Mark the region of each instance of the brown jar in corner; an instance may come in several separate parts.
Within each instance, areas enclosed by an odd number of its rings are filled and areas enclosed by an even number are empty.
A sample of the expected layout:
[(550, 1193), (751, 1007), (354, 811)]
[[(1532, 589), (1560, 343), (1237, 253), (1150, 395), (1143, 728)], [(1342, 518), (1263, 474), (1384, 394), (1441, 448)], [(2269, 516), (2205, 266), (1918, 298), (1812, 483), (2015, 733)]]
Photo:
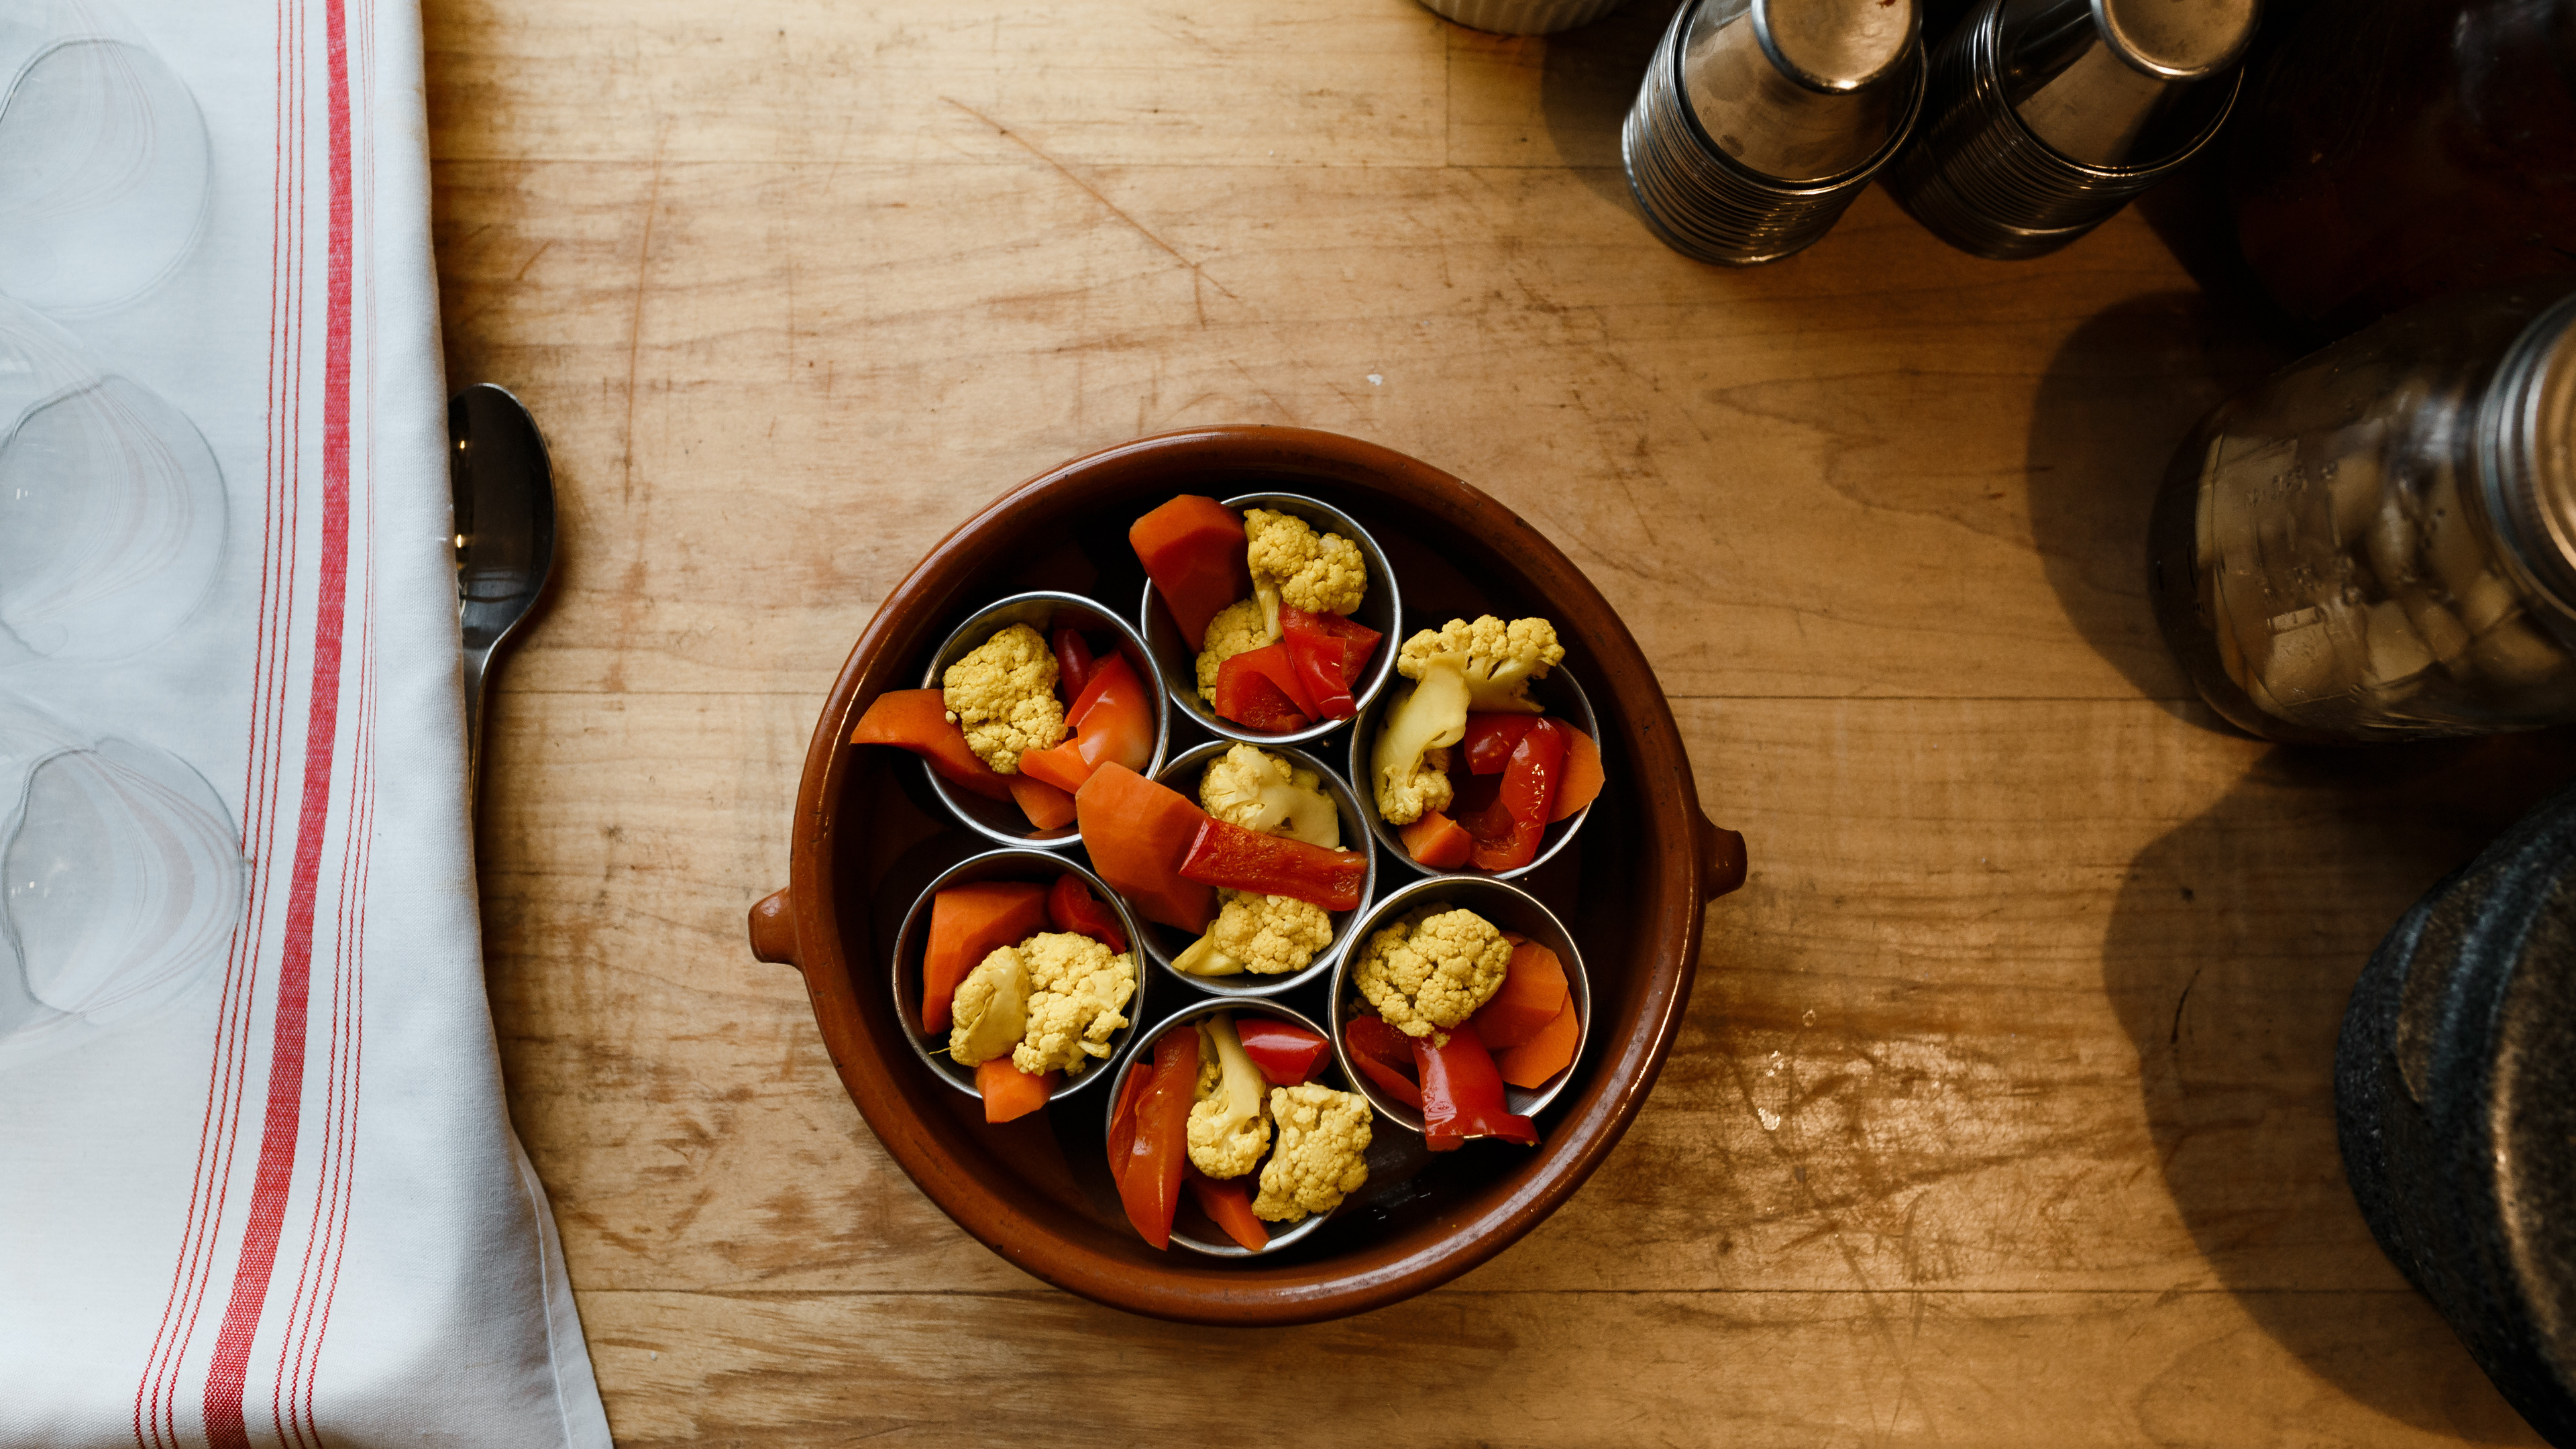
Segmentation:
[(2274, 299), (2289, 313), (2342, 333), (2441, 292), (2567, 269), (2576, 261), (2576, 0), (2342, 0), (2310, 7), (2257, 79), (2232, 150), (2230, 178), (2243, 254)]

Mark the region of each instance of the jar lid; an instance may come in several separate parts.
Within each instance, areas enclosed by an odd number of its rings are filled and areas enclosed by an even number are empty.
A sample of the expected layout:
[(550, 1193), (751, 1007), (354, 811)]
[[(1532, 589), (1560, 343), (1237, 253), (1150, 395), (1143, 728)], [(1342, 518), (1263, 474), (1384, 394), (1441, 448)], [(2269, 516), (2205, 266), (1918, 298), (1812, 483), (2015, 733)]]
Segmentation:
[(2553, 622), (2562, 634), (2576, 634), (2576, 292), (2536, 315), (2506, 352), (2488, 389), (2478, 428), (2480, 490), (2490, 518), (2505, 541), (2512, 559), (2563, 616)]

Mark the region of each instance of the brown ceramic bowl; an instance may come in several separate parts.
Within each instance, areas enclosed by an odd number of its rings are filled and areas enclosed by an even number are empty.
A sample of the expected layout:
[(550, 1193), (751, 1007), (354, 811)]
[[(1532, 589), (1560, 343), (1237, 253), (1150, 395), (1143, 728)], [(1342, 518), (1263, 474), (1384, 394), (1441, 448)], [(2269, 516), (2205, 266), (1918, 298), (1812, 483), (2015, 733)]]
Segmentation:
[[(1001, 496), (946, 539), (888, 597), (855, 647), (820, 714), (791, 821), (789, 884), (751, 909), (753, 953), (802, 970), (822, 1036), (846, 1089), (886, 1149), (960, 1225), (1014, 1264), (1084, 1297), (1145, 1314), (1215, 1324), (1282, 1326), (1375, 1309), (1427, 1290), (1493, 1257), (1559, 1207), (1604, 1160), (1641, 1106), (1677, 1032), (1700, 946), (1704, 904), (1744, 880), (1743, 839), (1705, 819), (1669, 706), (1636, 642), (1598, 591), (1551, 542), (1494, 500), (1430, 465), (1360, 440), (1307, 430), (1225, 425), (1120, 443), (1055, 469)], [(1542, 613), (1554, 620), (1589, 693), (1610, 778), (1578, 842), (1518, 883), (1551, 907), (1582, 947), (1593, 1000), (1584, 1058), (1539, 1124), (1546, 1140), (1535, 1151), (1426, 1154), (1390, 1192), (1344, 1206), (1325, 1230), (1287, 1251), (1241, 1262), (1179, 1257), (1147, 1248), (1125, 1221), (1106, 1168), (1096, 1113), (1053, 1109), (998, 1126), (915, 1057), (883, 983), (897, 924), (923, 884), (981, 847), (886, 750), (856, 750), (843, 743), (858, 715), (884, 689), (910, 687), (949, 628), (983, 601), (1031, 588), (1066, 588), (1119, 608), (1140, 597), (1144, 580), (1125, 541), (1131, 520), (1181, 491), (1227, 496), (1260, 490), (1313, 495), (1360, 518), (1388, 554), (1415, 617)]]

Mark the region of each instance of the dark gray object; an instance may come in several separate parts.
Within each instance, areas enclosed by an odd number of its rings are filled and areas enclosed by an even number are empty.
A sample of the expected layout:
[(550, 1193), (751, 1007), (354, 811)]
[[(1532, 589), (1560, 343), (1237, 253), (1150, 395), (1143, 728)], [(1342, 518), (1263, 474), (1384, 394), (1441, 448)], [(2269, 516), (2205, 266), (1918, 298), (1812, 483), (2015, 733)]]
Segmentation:
[(2354, 990), (2335, 1064), (2339, 1136), (2347, 1177), (2381, 1247), (2438, 1308), (2509, 1403), (2555, 1446), (2576, 1447), (2576, 786), (2551, 798), (2412, 908), (2374, 955)]

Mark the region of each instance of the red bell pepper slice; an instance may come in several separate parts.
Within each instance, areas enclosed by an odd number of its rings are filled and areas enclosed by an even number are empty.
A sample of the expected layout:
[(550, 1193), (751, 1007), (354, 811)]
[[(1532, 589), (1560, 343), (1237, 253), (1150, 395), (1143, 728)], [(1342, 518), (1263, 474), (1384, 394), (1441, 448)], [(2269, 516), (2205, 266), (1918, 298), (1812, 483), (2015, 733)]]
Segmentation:
[[(1318, 708), (1297, 670), (1284, 643), (1275, 643), (1228, 657), (1219, 667), (1213, 707), (1219, 716), (1251, 728), (1286, 730), (1299, 728), (1319, 717)], [(1289, 715), (1297, 716), (1296, 723), (1268, 724), (1259, 720), (1284, 718)]]
[(1155, 1043), (1151, 1076), (1136, 1106), (1135, 1131), (1123, 1169), (1113, 1166), (1127, 1215), (1146, 1242), (1160, 1250), (1167, 1249), (1187, 1160), (1187, 1120), (1193, 1101), (1198, 1070), (1199, 1034), (1195, 1029), (1167, 1031)]
[(1553, 814), (1556, 791), (1566, 753), (1566, 734), (1556, 721), (1542, 717), (1532, 721), (1512, 751), (1493, 799), (1480, 809), (1464, 814), (1460, 821), (1473, 841), (1468, 863), (1483, 871), (1514, 870), (1534, 860)]
[(1085, 935), (1108, 945), (1113, 952), (1125, 953), (1129, 944), (1114, 912), (1092, 894), (1087, 885), (1077, 875), (1059, 875), (1048, 891), (1046, 907), (1049, 922), (1058, 931)]
[[(1094, 660), (1087, 662), (1083, 685), (1072, 691), (1066, 713), (1067, 728), (1076, 730), (1112, 682), (1105, 661)], [(1124, 656), (1114, 654), (1110, 657), (1124, 662)]]
[(1059, 689), (1066, 697), (1078, 699), (1083, 692), (1093, 666), (1093, 658), (1086, 640), (1076, 628), (1058, 627), (1052, 631), (1052, 648), (1059, 667)]
[(1344, 1041), (1360, 1072), (1404, 1105), (1420, 1110), (1423, 1102), (1421, 1089), (1412, 1075), (1412, 1039), (1375, 1015), (1355, 1016), (1346, 1023)]
[(1202, 825), (1178, 871), (1184, 879), (1243, 891), (1290, 896), (1332, 912), (1358, 909), (1368, 863), (1364, 852), (1328, 849), (1289, 838), (1254, 831), (1212, 818)]
[(1145, 685), (1123, 655), (1112, 654), (1099, 661), (1075, 707), (1081, 712), (1074, 737), (1050, 749), (1023, 753), (1020, 770), (1043, 783), (1076, 792), (1099, 766), (1110, 761), (1140, 772), (1152, 759), (1154, 702)]
[(933, 689), (886, 691), (873, 700), (853, 729), (849, 743), (861, 745), (892, 745), (918, 754), (942, 776), (974, 793), (998, 800), (1012, 798), (1006, 779), (993, 771), (968, 747), (960, 727), (947, 717), (943, 690)]
[(1211, 1179), (1192, 1167), (1185, 1179), (1192, 1196), (1202, 1212), (1238, 1245), (1251, 1252), (1260, 1252), (1268, 1246), (1268, 1229), (1252, 1211), (1251, 1199), (1241, 1181)]
[(1246, 655), (1231, 656), (1220, 665), (1214, 689), (1213, 710), (1219, 717), (1256, 731), (1284, 733), (1302, 729), (1313, 722), (1311, 716), (1299, 710), (1293, 700)]
[(1474, 1032), (1462, 1029), (1448, 1032), (1445, 1044), (1435, 1045), (1431, 1036), (1410, 1039), (1420, 1077), (1425, 1146), (1433, 1152), (1454, 1150), (1470, 1138), (1492, 1136), (1534, 1147), (1540, 1139), (1532, 1120), (1507, 1111), (1503, 1080), (1490, 1053)]
[(1270, 1017), (1246, 1016), (1235, 1019), (1239, 1044), (1267, 1082), (1275, 1086), (1297, 1085), (1310, 1080), (1321, 1061), (1330, 1054), (1330, 1043), (1324, 1038), (1296, 1024)]
[(1542, 716), (1511, 712), (1471, 712), (1467, 718), (1466, 732), (1462, 744), (1470, 773), (1478, 775), (1498, 774), (1504, 770), (1513, 751)]
[(1358, 712), (1351, 690), (1382, 636), (1346, 618), (1328, 613), (1313, 613), (1285, 604), (1281, 605), (1282, 643), (1296, 676), (1315, 706), (1314, 712), (1319, 718), (1350, 719)]
[(1130, 543), (1193, 654), (1204, 648), (1204, 632), (1216, 612), (1253, 594), (1247, 559), (1247, 541), (1242, 518), (1210, 497), (1182, 494), (1139, 518), (1129, 531)]
[(1120, 1085), (1116, 1105), (1107, 1136), (1108, 1162), (1113, 1178), (1123, 1188), (1126, 1169), (1132, 1157), (1136, 1128), (1136, 1109), (1152, 1076), (1151, 1061), (1138, 1061), (1132, 1065)]

